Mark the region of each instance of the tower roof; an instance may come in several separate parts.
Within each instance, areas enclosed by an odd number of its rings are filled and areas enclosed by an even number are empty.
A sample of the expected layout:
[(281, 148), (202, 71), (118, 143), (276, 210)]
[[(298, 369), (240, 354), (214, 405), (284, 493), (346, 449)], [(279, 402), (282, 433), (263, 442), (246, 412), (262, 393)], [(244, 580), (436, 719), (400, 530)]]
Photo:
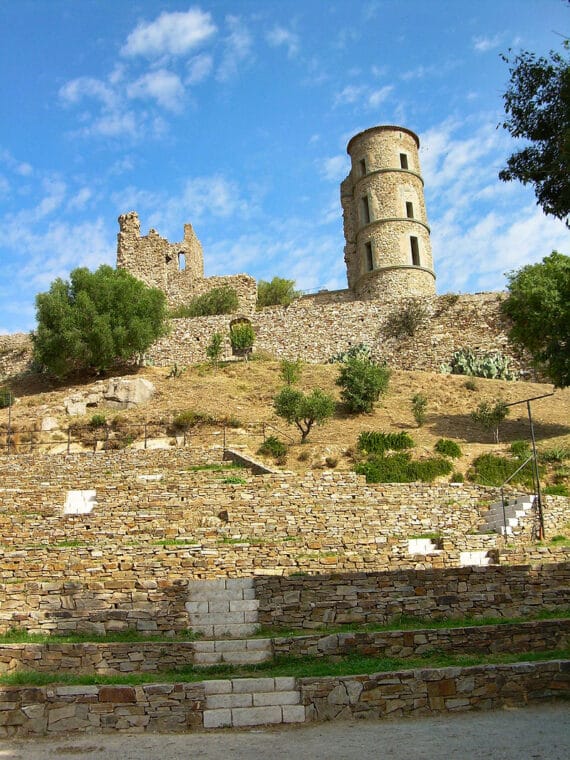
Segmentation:
[(370, 133), (382, 131), (398, 131), (405, 132), (413, 137), (419, 150), (420, 143), (419, 138), (412, 130), (405, 127), (394, 125), (378, 125), (359, 132), (351, 138), (347, 145), (347, 153), (350, 154), (351, 146), (353, 142), (362, 136)]

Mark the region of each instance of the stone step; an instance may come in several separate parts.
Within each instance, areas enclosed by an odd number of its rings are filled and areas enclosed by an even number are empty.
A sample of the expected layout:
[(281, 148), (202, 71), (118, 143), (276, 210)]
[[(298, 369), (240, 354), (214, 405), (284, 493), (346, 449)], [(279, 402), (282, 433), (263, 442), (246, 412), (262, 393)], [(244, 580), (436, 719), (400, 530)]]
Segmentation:
[(278, 677), (272, 678), (234, 679), (213, 680), (204, 682), (206, 700), (203, 716), (203, 728), (223, 728), (242, 727), (288, 723), (302, 723), (306, 720), (305, 708), (301, 703), (301, 696), (294, 677)]
[(212, 638), (222, 637), (243, 638), (255, 633), (258, 627), (258, 613), (259, 601), (255, 597), (253, 578), (228, 578), (202, 581), (191, 581), (188, 585), (188, 600), (185, 605), (189, 621), (189, 626), (193, 632)]
[(255, 664), (267, 661), (271, 659), (273, 652), (271, 639), (243, 639), (245, 640), (198, 641), (194, 643), (194, 664), (205, 666), (225, 663), (238, 665), (249, 664)]

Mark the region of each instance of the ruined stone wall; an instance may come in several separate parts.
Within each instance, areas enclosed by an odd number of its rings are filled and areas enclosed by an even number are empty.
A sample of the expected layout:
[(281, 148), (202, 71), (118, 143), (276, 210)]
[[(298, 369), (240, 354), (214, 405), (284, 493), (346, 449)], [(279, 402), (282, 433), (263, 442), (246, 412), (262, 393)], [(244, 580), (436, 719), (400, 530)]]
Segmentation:
[[(530, 371), (530, 361), (514, 351), (507, 338), (509, 324), (500, 312), (501, 293), (483, 293), (474, 295), (442, 296), (424, 299), (427, 316), (413, 337), (391, 337), (388, 325), (390, 317), (402, 304), (390, 301), (347, 301), (337, 300), (327, 301), (326, 294), (299, 299), (287, 307), (268, 307), (252, 314), (250, 318), (256, 334), (255, 350), (262, 350), (278, 358), (302, 359), (309, 362), (326, 362), (335, 354), (360, 343), (368, 344), (376, 360), (385, 362), (393, 369), (439, 371), (442, 363), (448, 363), (454, 351), (467, 347), (481, 353), (497, 351), (511, 358), (513, 367)], [(153, 346), (148, 355), (159, 366), (169, 366), (175, 356), (179, 364), (205, 361), (206, 348), (213, 332), (220, 331), (226, 336), (225, 357), (232, 356), (227, 336), (230, 320), (229, 316), (173, 320), (171, 334)]]
[(171, 306), (187, 305), (191, 299), (216, 287), (226, 286), (235, 289), (239, 302), (239, 309), (247, 314), (254, 310), (257, 294), (256, 281), (248, 275), (243, 274), (225, 277), (204, 278), (204, 271), (202, 247), (190, 223), (184, 226), (184, 239), (180, 242), (171, 243), (151, 228), (147, 236), (140, 236), (140, 221), (136, 212), (130, 212), (119, 217), (120, 230), (118, 234), (117, 257), (117, 267), (125, 269), (151, 287), (156, 287), (164, 291)]

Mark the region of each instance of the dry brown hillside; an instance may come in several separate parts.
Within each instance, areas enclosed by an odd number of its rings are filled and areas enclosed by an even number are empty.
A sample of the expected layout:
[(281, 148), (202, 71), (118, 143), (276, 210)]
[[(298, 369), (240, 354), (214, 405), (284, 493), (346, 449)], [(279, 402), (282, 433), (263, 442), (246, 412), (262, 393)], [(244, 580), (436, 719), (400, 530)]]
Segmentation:
[[(216, 369), (203, 364), (186, 368), (179, 377), (169, 378), (169, 368), (143, 368), (138, 374), (153, 382), (157, 390), (153, 401), (132, 411), (92, 410), (104, 414), (109, 423), (118, 415), (131, 422), (142, 422), (161, 419), (167, 421), (180, 412), (190, 409), (233, 424), (226, 431), (228, 445), (245, 447), (254, 454), (262, 440), (262, 423), (275, 426), (267, 429), (267, 434), (275, 434), (291, 445), (285, 466), (289, 469), (300, 470), (326, 465), (347, 469), (353, 465), (349, 454), (362, 430), (397, 431), (405, 430), (411, 433), (417, 445), (415, 456), (431, 455), (435, 442), (442, 437), (456, 439), (463, 451), (463, 456), (457, 464), (457, 470), (465, 471), (474, 457), (485, 451), (505, 451), (513, 440), (529, 438), (526, 405), (513, 408), (509, 417), (501, 426), (501, 443), (498, 447), (471, 420), (469, 415), (481, 401), (503, 399), (509, 402), (553, 392), (553, 386), (545, 384), (474, 379), (475, 391), (466, 387), (467, 378), (426, 372), (393, 371), (389, 389), (372, 414), (347, 415), (339, 404), (335, 418), (324, 426), (314, 428), (304, 446), (300, 445), (298, 432), (274, 414), (271, 400), (282, 385), (279, 361), (230, 362)], [(64, 413), (63, 401), (66, 396), (89, 387), (89, 381), (49, 389), (41, 379), (29, 375), (11, 385), (18, 400), (12, 410), (12, 423), (15, 429), (26, 427), (40, 428), (42, 419), (48, 416), (57, 417), (62, 428), (72, 420)], [(532, 410), (536, 436), (540, 448), (570, 447), (570, 388), (556, 391), (552, 397), (533, 402)], [(318, 387), (339, 398), (339, 389), (334, 383), (339, 371), (335, 365), (306, 365), (303, 369), (300, 386), (303, 391)], [(412, 415), (410, 401), (415, 393), (422, 393), (428, 398), (427, 419), (424, 427), (418, 428)], [(202, 425), (191, 433), (197, 440), (206, 444), (221, 442), (221, 425)], [(7, 422), (8, 410), (0, 410), (0, 425)], [(88, 423), (91, 414), (82, 420)]]

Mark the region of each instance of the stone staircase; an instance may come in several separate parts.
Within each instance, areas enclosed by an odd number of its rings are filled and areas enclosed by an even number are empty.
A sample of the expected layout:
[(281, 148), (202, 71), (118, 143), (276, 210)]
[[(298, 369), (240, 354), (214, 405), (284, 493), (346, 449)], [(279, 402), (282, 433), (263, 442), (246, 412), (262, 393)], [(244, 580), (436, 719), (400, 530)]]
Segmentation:
[(536, 497), (533, 493), (521, 496), (505, 499), (504, 508), (502, 500), (491, 504), (484, 523), (480, 528), (478, 532), (485, 533), (492, 531), (504, 536), (511, 535), (520, 532), (524, 520), (531, 516)]

